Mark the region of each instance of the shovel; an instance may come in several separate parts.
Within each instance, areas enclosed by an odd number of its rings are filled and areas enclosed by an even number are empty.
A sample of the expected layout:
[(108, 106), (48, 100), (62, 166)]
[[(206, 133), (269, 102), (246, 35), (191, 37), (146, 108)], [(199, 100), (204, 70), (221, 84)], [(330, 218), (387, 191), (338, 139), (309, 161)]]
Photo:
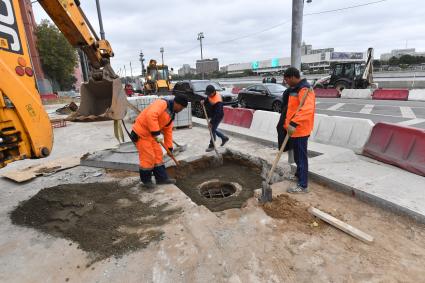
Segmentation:
[(162, 141), (160, 142), (159, 142), (164, 149), (165, 149), (167, 153), (170, 157), (175, 163), (178, 167), (180, 165), (179, 161), (178, 161), (168, 148), (166, 147)]
[[(287, 133), (283, 143), (273, 163), (265, 182), (262, 183), (262, 192), (261, 196), (259, 200), (262, 203), (271, 202), (272, 200), (272, 190), (270, 184), (273, 173), (276, 168), (279, 161), (288, 142), (290, 135)], [(290, 120), (296, 115), (304, 104), (306, 99), (308, 95), (312, 90), (311, 87), (303, 96), (297, 109), (293, 115)]]
[(214, 150), (217, 156), (216, 155), (216, 160), (219, 166), (223, 164), (223, 158), (219, 153), (216, 147), (215, 141), (213, 137), (211, 126), (205, 106), (203, 103), (201, 103), (208, 126), (212, 143), (214, 148)]

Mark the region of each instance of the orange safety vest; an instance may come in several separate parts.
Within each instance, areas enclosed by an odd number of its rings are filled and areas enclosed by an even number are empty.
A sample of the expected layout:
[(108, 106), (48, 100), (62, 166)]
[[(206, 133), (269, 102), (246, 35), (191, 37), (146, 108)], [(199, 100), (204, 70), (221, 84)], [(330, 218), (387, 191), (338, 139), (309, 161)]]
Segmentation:
[(217, 91), (216, 94), (212, 96), (208, 96), (208, 100), (211, 106), (212, 106), (218, 103), (223, 101), (222, 98), (222, 97)]
[(164, 143), (167, 148), (173, 148), (172, 138), (173, 120), (173, 115), (168, 108), (168, 102), (162, 99), (158, 99), (141, 112), (138, 116), (132, 128), (135, 133), (142, 139), (151, 138), (158, 135), (162, 132), (164, 136)]
[[(298, 92), (289, 92), (288, 107), (284, 128), (287, 129), (290, 123), (297, 128), (296, 129), (292, 136), (292, 138), (309, 136), (313, 130), (314, 124), (315, 102), (315, 95), (314, 90), (310, 89), (306, 87), (302, 87)], [(299, 106), (301, 100), (307, 92), (307, 96), (304, 104), (296, 114), (296, 112)]]

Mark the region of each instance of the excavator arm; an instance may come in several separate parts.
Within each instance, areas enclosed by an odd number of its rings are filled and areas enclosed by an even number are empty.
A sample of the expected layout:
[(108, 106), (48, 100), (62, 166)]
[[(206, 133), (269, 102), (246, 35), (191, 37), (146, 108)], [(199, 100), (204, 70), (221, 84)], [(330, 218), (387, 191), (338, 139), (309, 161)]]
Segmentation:
[[(53, 130), (48, 116), (42, 104), (40, 95), (37, 89), (28, 48), (20, 6), (20, 0), (0, 0), (0, 168), (14, 161), (29, 158), (40, 158), (47, 157), (51, 152), (53, 144)], [(125, 116), (127, 105), (126, 97), (119, 78), (110, 66), (110, 59), (113, 55), (112, 49), (107, 40), (99, 40), (92, 27), (79, 6), (79, 0), (39, 0), (40, 4), (49, 15), (67, 39), (71, 45), (84, 51), (88, 59), (90, 67), (90, 77), (89, 82), (82, 85), (80, 90), (81, 100), (79, 111), (70, 119), (75, 120), (89, 120), (106, 119), (121, 120)]]

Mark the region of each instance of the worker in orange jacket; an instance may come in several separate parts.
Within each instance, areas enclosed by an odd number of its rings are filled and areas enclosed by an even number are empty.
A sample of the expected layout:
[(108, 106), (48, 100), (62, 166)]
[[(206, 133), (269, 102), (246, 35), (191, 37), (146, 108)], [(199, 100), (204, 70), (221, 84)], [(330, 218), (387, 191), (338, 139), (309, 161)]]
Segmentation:
[[(308, 139), (313, 129), (314, 124), (315, 102), (315, 94), (312, 88), (306, 79), (301, 79), (299, 70), (293, 67), (289, 67), (284, 74), (284, 80), (290, 88), (289, 92), (288, 105), (284, 126), (291, 139), (294, 152), (294, 159), (297, 166), (295, 176), (290, 178), (298, 181), (296, 187), (288, 189), (289, 193), (308, 193), (308, 158), (307, 153)], [(299, 109), (299, 107), (302, 102), (305, 96), (304, 102)]]
[[(132, 128), (131, 139), (135, 143), (139, 153), (139, 166), (140, 178), (145, 188), (154, 188), (155, 186), (152, 181), (152, 172), (154, 176), (157, 184), (174, 184), (175, 180), (169, 178), (163, 163), (163, 153), (160, 143), (164, 143), (171, 153), (173, 150), (173, 140), (172, 133), (174, 116), (188, 106), (188, 99), (183, 96), (175, 96), (174, 100), (158, 99), (139, 114)], [(165, 139), (162, 139), (160, 135), (162, 133)]]

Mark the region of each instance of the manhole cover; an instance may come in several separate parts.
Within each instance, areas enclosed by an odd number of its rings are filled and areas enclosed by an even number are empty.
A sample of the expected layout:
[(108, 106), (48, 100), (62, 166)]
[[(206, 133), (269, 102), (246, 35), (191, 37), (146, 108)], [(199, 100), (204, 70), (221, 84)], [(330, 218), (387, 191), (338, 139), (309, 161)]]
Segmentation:
[(227, 182), (223, 182), (218, 180), (211, 180), (206, 182), (205, 182), (198, 186), (200, 194), (205, 198), (209, 199), (213, 199), (226, 198), (239, 193), (240, 191), (240, 186), (236, 183)]

